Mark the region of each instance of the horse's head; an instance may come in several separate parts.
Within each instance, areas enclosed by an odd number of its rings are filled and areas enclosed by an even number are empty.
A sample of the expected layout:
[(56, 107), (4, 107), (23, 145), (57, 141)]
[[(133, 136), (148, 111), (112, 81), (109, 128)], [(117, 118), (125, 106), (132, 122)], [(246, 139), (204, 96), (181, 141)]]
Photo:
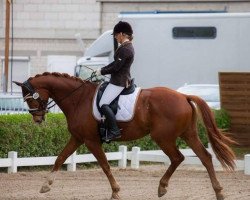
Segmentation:
[(47, 105), (49, 97), (48, 93), (45, 90), (39, 89), (39, 91), (34, 89), (29, 80), (28, 80), (23, 83), (21, 83), (14, 81), (13, 82), (22, 88), (22, 92), (24, 100), (25, 101), (26, 101), (29, 107), (29, 112), (33, 117), (34, 122), (39, 124), (43, 121), (45, 120), (45, 115), (47, 112)]

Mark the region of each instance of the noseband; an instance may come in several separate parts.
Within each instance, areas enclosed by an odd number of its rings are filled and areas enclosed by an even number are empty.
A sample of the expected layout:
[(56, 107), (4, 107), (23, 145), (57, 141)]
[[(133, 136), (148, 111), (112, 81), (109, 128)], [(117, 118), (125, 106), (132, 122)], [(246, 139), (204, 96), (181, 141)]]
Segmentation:
[(37, 108), (28, 109), (28, 110), (30, 114), (34, 114), (40, 112), (48, 113), (46, 112), (48, 112), (47, 105), (48, 105), (46, 101), (41, 98), (38, 92), (35, 91), (33, 87), (28, 80), (23, 83), (23, 87), (24, 87), (28, 90), (28, 94), (25, 96), (24, 97), (24, 102), (28, 100), (26, 99), (31, 99), (35, 100), (39, 103), (39, 107)]

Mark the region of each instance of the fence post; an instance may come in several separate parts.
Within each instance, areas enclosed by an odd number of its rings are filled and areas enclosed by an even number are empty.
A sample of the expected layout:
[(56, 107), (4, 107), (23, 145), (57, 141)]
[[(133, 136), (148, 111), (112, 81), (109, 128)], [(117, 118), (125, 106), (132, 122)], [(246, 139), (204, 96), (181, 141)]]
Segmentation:
[(140, 148), (138, 147), (134, 147), (132, 148), (131, 163), (131, 168), (134, 169), (138, 169), (139, 167), (139, 158)]
[(125, 169), (127, 165), (127, 147), (128, 146), (123, 145), (119, 146), (119, 152), (123, 153), (122, 154), (122, 160), (121, 158), (118, 162), (118, 167), (121, 168)]
[(11, 165), (12, 166), (8, 167), (8, 173), (16, 173), (17, 171), (17, 152), (13, 151), (9, 152), (8, 153), (8, 158), (12, 159), (11, 160)]
[(76, 171), (76, 151), (68, 158), (70, 159), (70, 163), (68, 164), (67, 165), (67, 171)]
[(244, 157), (244, 159), (245, 163), (244, 161), (245, 164), (244, 168), (244, 172), (246, 175), (250, 175), (250, 154), (246, 154)]

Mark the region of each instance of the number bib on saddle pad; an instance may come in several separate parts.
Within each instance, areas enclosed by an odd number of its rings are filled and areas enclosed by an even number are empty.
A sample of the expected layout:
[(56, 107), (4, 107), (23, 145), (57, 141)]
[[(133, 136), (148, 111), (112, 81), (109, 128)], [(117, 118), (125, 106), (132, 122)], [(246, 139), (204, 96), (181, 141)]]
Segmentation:
[[(132, 120), (133, 116), (134, 116), (135, 106), (137, 102), (137, 99), (140, 93), (141, 88), (137, 87), (136, 87), (133, 93), (119, 96), (117, 112), (115, 116), (117, 121), (128, 121)], [(97, 99), (99, 88), (103, 86), (101, 84), (96, 90), (95, 95), (93, 101), (93, 115), (96, 120), (100, 121), (101, 119), (101, 115), (97, 107)], [(108, 83), (104, 83), (102, 84), (106, 84)]]

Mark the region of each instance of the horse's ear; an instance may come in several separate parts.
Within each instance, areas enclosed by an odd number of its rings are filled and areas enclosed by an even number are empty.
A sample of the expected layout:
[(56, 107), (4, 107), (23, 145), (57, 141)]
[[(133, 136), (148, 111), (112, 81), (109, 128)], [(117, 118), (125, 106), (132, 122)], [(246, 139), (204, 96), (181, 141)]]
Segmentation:
[(21, 87), (23, 86), (23, 83), (18, 82), (14, 81), (12, 81), (12, 82)]

